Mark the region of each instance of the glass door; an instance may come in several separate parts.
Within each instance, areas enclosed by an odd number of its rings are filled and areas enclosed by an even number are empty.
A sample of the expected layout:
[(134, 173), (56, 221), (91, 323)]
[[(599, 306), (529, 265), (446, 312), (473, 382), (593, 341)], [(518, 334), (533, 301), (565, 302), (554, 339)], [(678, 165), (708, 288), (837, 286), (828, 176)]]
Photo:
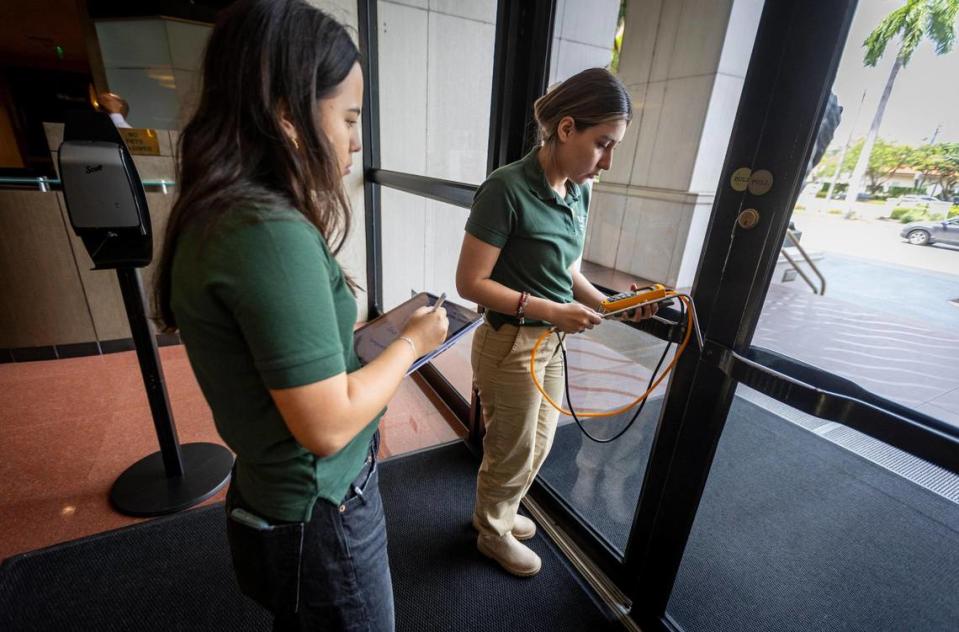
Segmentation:
[[(938, 104), (908, 92), (883, 99), (892, 76), (959, 68), (929, 45), (903, 67), (901, 36), (893, 36), (875, 72), (863, 64), (871, 34), (889, 15), (907, 29), (916, 25), (901, 12), (933, 7), (934, 3), (840, 2), (807, 4), (769, 3), (763, 12), (693, 291), (706, 341), (699, 357), (683, 357), (673, 378), (656, 435), (625, 560), (634, 618), (653, 629), (710, 630), (907, 629), (948, 630), (959, 617), (959, 598), (954, 570), (959, 562), (959, 430), (955, 324), (959, 321), (950, 304), (959, 276), (940, 256), (953, 253), (950, 245), (919, 245), (908, 236), (921, 225), (896, 222), (897, 209), (932, 196), (924, 213), (951, 206), (946, 185), (913, 178), (908, 191), (894, 191), (897, 167), (876, 168), (890, 145), (912, 145), (919, 156), (950, 151), (949, 138), (939, 131), (942, 148), (908, 126), (937, 117)], [(863, 170), (841, 156), (867, 153), (881, 98), (887, 102)], [(919, 26), (923, 36), (934, 40), (941, 30)]]

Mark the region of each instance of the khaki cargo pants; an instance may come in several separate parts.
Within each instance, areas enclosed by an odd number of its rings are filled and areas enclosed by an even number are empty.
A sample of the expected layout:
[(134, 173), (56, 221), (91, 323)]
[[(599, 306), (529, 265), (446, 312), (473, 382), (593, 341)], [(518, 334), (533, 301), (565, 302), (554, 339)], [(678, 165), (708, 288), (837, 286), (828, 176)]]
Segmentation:
[[(559, 414), (538, 392), (529, 375), (530, 352), (536, 340), (546, 331), (547, 327), (503, 325), (497, 331), (485, 322), (476, 330), (473, 339), (471, 360), (475, 384), (478, 390), (486, 426), (483, 460), (478, 474), (475, 513), (476, 521), (482, 533), (504, 535), (511, 531), (518, 507), (547, 456), (554, 438)], [(537, 350), (536, 369), (538, 379), (553, 400), (561, 404), (564, 392), (564, 367), (556, 336), (551, 334)]]

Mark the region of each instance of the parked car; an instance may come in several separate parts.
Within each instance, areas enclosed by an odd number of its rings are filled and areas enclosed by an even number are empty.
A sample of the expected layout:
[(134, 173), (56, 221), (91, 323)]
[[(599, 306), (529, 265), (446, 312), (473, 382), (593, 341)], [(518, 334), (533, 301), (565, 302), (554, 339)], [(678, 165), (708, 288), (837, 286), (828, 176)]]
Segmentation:
[(927, 206), (931, 203), (942, 201), (933, 196), (927, 195), (904, 195), (898, 199), (895, 206), (904, 207)]
[(904, 226), (899, 235), (915, 245), (928, 245), (934, 243), (941, 243), (959, 246), (959, 216), (951, 219), (940, 221), (919, 221), (910, 223)]

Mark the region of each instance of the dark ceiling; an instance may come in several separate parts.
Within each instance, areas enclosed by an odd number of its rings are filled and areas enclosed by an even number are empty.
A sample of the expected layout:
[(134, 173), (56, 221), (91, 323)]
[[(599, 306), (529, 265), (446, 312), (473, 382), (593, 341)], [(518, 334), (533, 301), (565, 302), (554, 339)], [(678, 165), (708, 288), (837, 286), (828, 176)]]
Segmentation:
[[(56, 66), (75, 69), (87, 67), (87, 58), (80, 12), (76, 0), (33, 0), (29, 2), (0, 2), (0, 55), (3, 65)], [(62, 60), (58, 56), (56, 46), (62, 48)]]
[(84, 34), (84, 13), (91, 19), (111, 19), (129, 17), (163, 16), (201, 22), (213, 22), (218, 11), (234, 0), (150, 0), (134, 2), (127, 0), (3, 0), (0, 5), (0, 64), (8, 66), (25, 66), (59, 68), (67, 70), (85, 70), (88, 66)]

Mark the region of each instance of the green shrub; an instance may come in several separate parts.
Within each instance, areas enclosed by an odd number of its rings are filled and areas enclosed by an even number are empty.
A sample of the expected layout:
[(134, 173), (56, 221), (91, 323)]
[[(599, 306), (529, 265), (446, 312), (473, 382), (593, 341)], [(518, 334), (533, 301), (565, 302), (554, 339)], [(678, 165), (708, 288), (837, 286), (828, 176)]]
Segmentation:
[(908, 195), (916, 193), (914, 187), (904, 186), (890, 186), (885, 195), (889, 198), (899, 197), (903, 195)]
[[(837, 183), (837, 184), (833, 192), (833, 199), (844, 198), (848, 185), (844, 183)], [(819, 189), (814, 196), (821, 199), (825, 198), (830, 187), (830, 182), (823, 182)]]
[(908, 223), (916, 221), (928, 221), (945, 219), (941, 213), (930, 213), (927, 207), (922, 206), (920, 207), (896, 207), (890, 214), (890, 219), (898, 220), (902, 223)]
[(923, 214), (925, 210), (923, 207), (895, 207), (890, 214), (890, 219), (898, 220), (907, 215)]
[(910, 208), (907, 207), (899, 209), (894, 209), (893, 214), (897, 211), (904, 211), (898, 218), (900, 222), (904, 224), (917, 221), (927, 221), (934, 220), (939, 218), (939, 214), (930, 214), (926, 208), (922, 207), (914, 207)]
[(951, 218), (959, 216), (959, 205), (955, 205), (951, 207), (952, 208), (948, 211), (947, 218)]

